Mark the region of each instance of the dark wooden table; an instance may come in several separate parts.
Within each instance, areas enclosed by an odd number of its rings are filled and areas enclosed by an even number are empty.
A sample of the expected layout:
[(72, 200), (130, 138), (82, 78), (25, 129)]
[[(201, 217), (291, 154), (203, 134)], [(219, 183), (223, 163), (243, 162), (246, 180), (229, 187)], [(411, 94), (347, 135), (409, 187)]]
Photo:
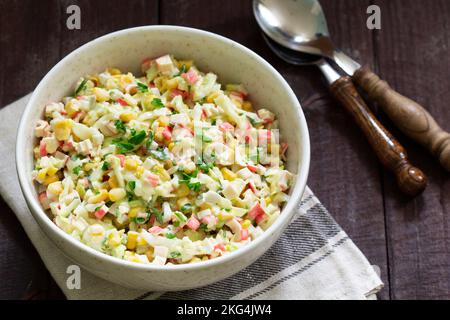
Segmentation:
[[(0, 106), (4, 106), (30, 92), (51, 67), (71, 51), (94, 38), (116, 30), (140, 25), (167, 24), (190, 26), (214, 32), (238, 41), (256, 52), (273, 64), (293, 87), (303, 105), (311, 132), (312, 162), (309, 185), (371, 262), (380, 266), (385, 287), (379, 295), (380, 299), (450, 299), (450, 177), (432, 157), (393, 128), (385, 116), (372, 106), (382, 120), (408, 149), (411, 160), (426, 172), (431, 183), (423, 195), (414, 199), (408, 199), (400, 194), (392, 177), (381, 168), (360, 132), (343, 111), (331, 98), (318, 71), (311, 67), (293, 67), (277, 59), (264, 44), (251, 11), (251, 1), (231, 0), (158, 1), (134, 0), (123, 1), (103, 0), (90, 1), (86, 0), (18, 0), (12, 1), (0, 0)], [(337, 45), (350, 55), (368, 64), (402, 93), (419, 101), (437, 118), (444, 129), (450, 130), (450, 113), (448, 103), (450, 99), (450, 56), (448, 52), (450, 44), (450, 0), (322, 0), (332, 34)], [(0, 233), (2, 237), (0, 244), (0, 298), (63, 298), (62, 293), (53, 281), (11, 210), (0, 200)], [(382, 13), (382, 30), (374, 32), (366, 29), (366, 8), (372, 4), (380, 5)], [(81, 9), (81, 30), (67, 30), (66, 25), (66, 7), (76, 3)]]

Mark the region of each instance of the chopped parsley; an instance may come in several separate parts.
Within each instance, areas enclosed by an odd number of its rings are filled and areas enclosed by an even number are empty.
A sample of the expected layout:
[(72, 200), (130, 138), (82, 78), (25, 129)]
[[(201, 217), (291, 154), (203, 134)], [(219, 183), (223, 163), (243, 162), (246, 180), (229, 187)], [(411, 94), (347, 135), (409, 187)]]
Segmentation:
[(177, 251), (173, 251), (175, 252), (171, 252), (170, 255), (171, 258), (177, 258), (181, 257), (181, 253)]
[(76, 166), (78, 167), (73, 168), (72, 172), (76, 175), (79, 175), (82, 168), (81, 166)]
[(181, 208), (181, 211), (184, 213), (186, 213), (192, 210), (192, 205), (189, 203), (184, 204)]
[(87, 88), (87, 81), (88, 80), (84, 79), (82, 81), (75, 91), (75, 96), (78, 96), (79, 93)]
[(162, 148), (158, 148), (157, 150), (151, 150), (149, 151), (150, 155), (159, 160), (164, 161), (169, 159), (169, 155), (166, 149)]
[(213, 163), (201, 163), (199, 166), (200, 170), (205, 173), (208, 173), (210, 169), (212, 169), (214, 167)]
[(132, 135), (128, 141), (128, 143), (130, 143), (134, 145), (138, 145), (142, 143), (145, 139), (147, 135), (146, 134), (145, 130), (143, 130), (137, 133), (134, 131), (133, 130)]
[(139, 82), (137, 82), (138, 90), (143, 93), (148, 92), (148, 86), (143, 83)]
[(174, 239), (176, 236), (175, 234), (171, 232), (168, 232), (165, 234), (166, 238), (170, 239)]
[(117, 130), (122, 133), (126, 133), (126, 128), (124, 124), (121, 120), (116, 120), (115, 123), (114, 123)]
[(184, 73), (186, 73), (187, 69), (186, 65), (184, 64), (183, 64), (180, 71), (177, 76), (179, 76), (183, 74)]
[(134, 191), (136, 186), (136, 181), (128, 181), (127, 186), (130, 191)]
[(112, 142), (112, 144), (116, 145), (117, 149), (118, 147), (118, 152), (122, 154), (134, 150), (135, 146), (136, 145), (127, 142), (121, 139), (114, 139)]
[(178, 221), (181, 221), (179, 222), (183, 223), (187, 222), (188, 219), (187, 218), (182, 212), (176, 211), (175, 210), (174, 214)]
[(110, 166), (110, 164), (106, 161), (104, 161), (102, 165), (102, 170), (105, 171), (109, 170)]
[(161, 224), (163, 224), (164, 220), (163, 222), (163, 213), (157, 209), (155, 208), (149, 208), (149, 209), (151, 213), (151, 215), (154, 215), (156, 219), (157, 222)]
[(165, 107), (160, 98), (154, 98), (151, 102), (152, 105), (156, 108), (163, 108)]

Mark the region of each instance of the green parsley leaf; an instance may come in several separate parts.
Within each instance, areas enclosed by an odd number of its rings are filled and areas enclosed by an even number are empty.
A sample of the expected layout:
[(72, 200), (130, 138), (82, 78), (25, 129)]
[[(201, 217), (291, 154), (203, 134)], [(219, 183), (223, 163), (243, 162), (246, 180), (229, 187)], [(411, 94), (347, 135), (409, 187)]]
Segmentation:
[(102, 166), (102, 170), (105, 171), (109, 170), (110, 166), (110, 164), (106, 161), (104, 161)]
[(199, 229), (202, 231), (207, 231), (208, 227), (207, 228), (207, 224), (203, 223), (201, 223)]
[(179, 222), (183, 223), (187, 222), (188, 219), (187, 218), (182, 212), (176, 211), (175, 210), (174, 214), (178, 221), (181, 221)]
[(165, 221), (163, 221), (163, 216), (162, 212), (161, 212), (155, 208), (150, 208), (150, 211), (152, 215), (155, 215), (157, 221), (161, 224)]
[(114, 123), (117, 130), (122, 133), (126, 133), (126, 128), (124, 124), (121, 120), (116, 120), (115, 123)]
[(128, 141), (128, 143), (130, 143), (134, 145), (138, 145), (142, 143), (145, 139), (147, 135), (146, 134), (145, 130), (143, 130), (138, 133), (134, 133)]
[(205, 173), (208, 173), (210, 169), (212, 169), (214, 167), (213, 163), (203, 163), (199, 165), (200, 170)]
[(170, 254), (171, 259), (172, 258), (177, 258), (181, 257), (181, 253), (176, 251), (172, 252)]
[(176, 236), (175, 234), (171, 232), (168, 232), (165, 234), (166, 238), (170, 239), (174, 239)]
[(155, 108), (163, 108), (165, 107), (160, 98), (154, 98), (151, 103)]
[(128, 181), (127, 186), (130, 191), (134, 191), (136, 186), (136, 181)]
[(114, 139), (112, 142), (112, 144), (116, 145), (119, 153), (125, 153), (131, 151), (135, 148), (135, 145), (124, 141), (120, 139)]
[(137, 82), (138, 90), (143, 93), (148, 92), (148, 86), (143, 83), (139, 82)]
[(180, 71), (177, 75), (177, 76), (181, 76), (184, 72), (185, 74), (187, 70), (187, 68), (185, 64), (183, 64)]
[(82, 81), (75, 91), (75, 96), (79, 96), (77, 95), (82, 91), (86, 89), (87, 85), (87, 81), (88, 80), (84, 79)]
[(73, 168), (72, 172), (74, 173), (72, 174), (79, 175), (82, 168), (81, 166), (76, 166), (78, 167)]

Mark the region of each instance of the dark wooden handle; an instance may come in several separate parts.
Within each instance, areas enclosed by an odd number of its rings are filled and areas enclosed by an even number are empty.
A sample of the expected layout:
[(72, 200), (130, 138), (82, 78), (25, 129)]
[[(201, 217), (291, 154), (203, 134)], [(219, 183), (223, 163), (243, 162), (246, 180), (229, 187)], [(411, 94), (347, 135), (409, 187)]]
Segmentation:
[(427, 179), (421, 170), (413, 166), (408, 160), (406, 151), (400, 144), (381, 124), (367, 106), (357, 91), (350, 77), (343, 77), (331, 84), (331, 91), (337, 100), (339, 100), (346, 109), (352, 116), (364, 133), (382, 164), (396, 175), (397, 182), (402, 192), (408, 195), (413, 196), (417, 195), (423, 191), (427, 184)]
[(353, 78), (368, 94), (371, 99), (378, 103), (391, 120), (397, 125), (402, 132), (425, 147), (440, 160), (440, 162), (447, 171), (450, 171), (450, 134), (442, 129), (435, 120), (424, 108), (414, 101), (400, 94), (391, 88), (386, 82), (382, 80), (368, 68), (364, 67), (359, 70), (354, 74)]

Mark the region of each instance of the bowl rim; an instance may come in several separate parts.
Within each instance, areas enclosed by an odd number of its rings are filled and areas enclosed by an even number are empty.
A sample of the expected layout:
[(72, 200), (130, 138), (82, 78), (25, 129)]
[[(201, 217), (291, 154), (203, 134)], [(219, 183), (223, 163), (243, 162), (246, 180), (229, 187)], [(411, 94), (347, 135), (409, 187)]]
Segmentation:
[[(278, 71), (268, 62), (256, 53), (243, 45), (235, 41), (215, 33), (194, 28), (170, 25), (153, 25), (129, 28), (109, 33), (94, 39), (79, 47), (60, 60), (42, 79), (34, 91), (21, 117), (18, 129), (15, 154), (16, 168), (21, 189), (27, 204), (33, 216), (46, 234), (49, 229), (62, 240), (68, 242), (73, 246), (89, 255), (121, 267), (144, 271), (165, 271), (169, 272), (198, 270), (215, 266), (240, 257), (255, 248), (277, 230), (281, 228), (284, 222), (291, 219), (305, 189), (309, 172), (310, 160), (310, 141), (307, 123), (299, 101), (292, 89)], [(213, 39), (235, 47), (256, 60), (258, 64), (262, 65), (278, 79), (295, 106), (300, 127), (300, 131), (295, 133), (301, 145), (302, 159), (298, 165), (294, 188), (279, 218), (260, 236), (253, 241), (230, 253), (223, 256), (193, 264), (165, 265), (141, 264), (125, 260), (105, 254), (90, 247), (66, 233), (55, 224), (48, 216), (35, 196), (30, 186), (24, 163), (21, 159), (26, 149), (27, 141), (25, 133), (29, 128), (27, 121), (34, 106), (37, 94), (53, 74), (59, 72), (67, 60), (85, 50), (118, 36), (123, 36), (131, 32), (144, 32), (149, 31), (181, 31)], [(66, 254), (57, 244), (62, 253)], [(42, 222), (47, 228), (42, 228)]]

